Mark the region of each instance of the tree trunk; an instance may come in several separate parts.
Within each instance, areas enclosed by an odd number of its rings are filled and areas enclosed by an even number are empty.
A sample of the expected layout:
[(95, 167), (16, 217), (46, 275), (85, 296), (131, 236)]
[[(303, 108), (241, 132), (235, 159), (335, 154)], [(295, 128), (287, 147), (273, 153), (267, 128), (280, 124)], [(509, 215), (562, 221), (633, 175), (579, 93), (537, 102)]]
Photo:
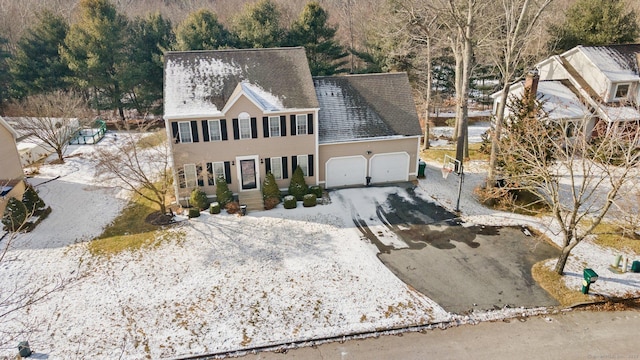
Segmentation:
[(555, 270), (553, 271), (562, 276), (563, 274), (566, 263), (570, 254), (570, 250), (567, 246), (561, 253), (560, 256), (559, 256), (554, 269)]
[(491, 147), (489, 167), (486, 183), (486, 188), (494, 187), (496, 183), (497, 157), (499, 149), (499, 140), (501, 136), (502, 126), (504, 119), (504, 115), (506, 104), (508, 97), (508, 91), (510, 87), (507, 81), (503, 86), (501, 97), (496, 111), (495, 120), (495, 128), (491, 140)]
[(431, 47), (431, 38), (427, 37), (427, 75), (426, 95), (425, 100), (426, 104), (425, 117), (425, 130), (424, 137), (423, 150), (429, 149), (430, 116), (431, 90), (432, 92), (432, 80)]
[(64, 160), (63, 153), (62, 149), (58, 148), (57, 150), (56, 148), (56, 153), (58, 157), (58, 159), (60, 163), (64, 163)]

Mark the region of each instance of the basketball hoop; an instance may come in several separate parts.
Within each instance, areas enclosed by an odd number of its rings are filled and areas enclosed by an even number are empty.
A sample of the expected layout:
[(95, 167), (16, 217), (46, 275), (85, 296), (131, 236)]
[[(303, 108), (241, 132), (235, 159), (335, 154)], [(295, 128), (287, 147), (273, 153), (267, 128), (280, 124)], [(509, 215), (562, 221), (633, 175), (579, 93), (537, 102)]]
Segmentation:
[(449, 175), (453, 170), (450, 168), (445, 166), (441, 169), (442, 173), (443, 179), (447, 179), (447, 178)]

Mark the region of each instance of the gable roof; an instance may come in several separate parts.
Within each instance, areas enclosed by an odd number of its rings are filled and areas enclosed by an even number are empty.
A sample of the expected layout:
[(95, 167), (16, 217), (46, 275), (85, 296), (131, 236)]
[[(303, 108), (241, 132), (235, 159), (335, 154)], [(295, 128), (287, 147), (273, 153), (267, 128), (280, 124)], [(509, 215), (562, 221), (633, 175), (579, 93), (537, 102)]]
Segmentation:
[(212, 115), (219, 115), (239, 85), (243, 93), (265, 110), (304, 109), (318, 108), (318, 103), (315, 94), (304, 48), (299, 47), (290, 48), (244, 49), (205, 51), (170, 52), (165, 53), (165, 78), (164, 85), (165, 117), (192, 117)]
[(407, 73), (386, 73), (378, 74), (314, 77), (315, 90), (320, 106), (318, 123), (319, 131), (319, 143), (354, 141), (380, 137), (420, 136), (422, 133), (412, 95)]
[[(536, 97), (542, 101), (542, 110), (547, 114), (550, 119), (558, 120), (565, 119), (584, 119), (592, 116), (591, 112), (587, 106), (582, 103), (576, 93), (576, 89), (567, 81), (563, 80), (546, 80), (539, 81), (537, 91)], [(509, 103), (514, 97), (521, 98), (524, 92), (524, 82), (522, 81), (511, 86), (509, 91), (510, 95)], [(502, 92), (497, 92), (491, 96), (495, 99)], [(508, 107), (505, 111), (509, 111)]]
[(16, 142), (19, 137), (19, 135), (17, 131), (1, 116), (0, 117), (0, 126), (4, 126), (11, 135)]
[(623, 45), (589, 46), (579, 46), (574, 49), (582, 52), (607, 78), (613, 82), (636, 80), (640, 79), (639, 64), (638, 54), (640, 54), (640, 44), (625, 44)]

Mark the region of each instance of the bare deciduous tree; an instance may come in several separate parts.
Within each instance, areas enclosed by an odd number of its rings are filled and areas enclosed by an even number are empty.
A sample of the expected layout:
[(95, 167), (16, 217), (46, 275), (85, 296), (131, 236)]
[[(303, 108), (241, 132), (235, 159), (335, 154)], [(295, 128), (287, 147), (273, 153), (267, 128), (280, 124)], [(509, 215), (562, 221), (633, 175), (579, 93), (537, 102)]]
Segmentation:
[(503, 162), (515, 161), (518, 169), (526, 169), (526, 171), (517, 170), (508, 174), (510, 190), (525, 190), (536, 196), (538, 202), (545, 205), (543, 212), (550, 212), (562, 235), (561, 253), (555, 266), (554, 271), (562, 275), (568, 258), (572, 250), (580, 243), (594, 234), (596, 229), (612, 208), (620, 208), (621, 195), (630, 191), (631, 181), (637, 177), (637, 166), (640, 156), (638, 149), (640, 134), (636, 129), (630, 131), (628, 127), (615, 123), (609, 124), (599, 123), (599, 135), (593, 138), (583, 132), (572, 135), (570, 129), (587, 129), (587, 120), (579, 124), (528, 116), (517, 121), (520, 130), (514, 131), (516, 122), (510, 121), (505, 124), (501, 155)]
[(34, 95), (27, 98), (19, 104), (20, 111), (23, 116), (15, 126), (16, 130), (30, 134), (41, 141), (41, 146), (46, 150), (57, 154), (59, 162), (64, 162), (64, 151), (74, 137), (79, 127), (85, 123), (89, 113), (83, 99), (75, 94), (61, 91), (51, 93)]
[(96, 152), (98, 163), (96, 170), (98, 177), (115, 185), (130, 191), (158, 205), (161, 214), (165, 214), (167, 210), (166, 199), (172, 188), (172, 176), (170, 171), (171, 161), (171, 150), (166, 138), (166, 132), (163, 130), (148, 132), (148, 126), (141, 125), (138, 131), (126, 131), (118, 133), (114, 144), (108, 149), (99, 147)]

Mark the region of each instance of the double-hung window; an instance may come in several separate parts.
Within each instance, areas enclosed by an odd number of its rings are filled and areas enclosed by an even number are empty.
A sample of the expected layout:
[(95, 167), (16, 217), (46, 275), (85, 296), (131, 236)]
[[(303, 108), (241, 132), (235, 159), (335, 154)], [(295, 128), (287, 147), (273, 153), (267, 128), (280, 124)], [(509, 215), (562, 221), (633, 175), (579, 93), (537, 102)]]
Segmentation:
[(240, 139), (250, 139), (251, 137), (251, 123), (250, 118), (241, 118), (239, 119)]
[(191, 129), (191, 123), (189, 122), (178, 122), (180, 142), (183, 143), (192, 143), (193, 139)]
[(308, 130), (307, 128), (308, 124), (307, 115), (303, 114), (301, 115), (296, 115), (296, 131), (297, 135), (304, 135), (308, 134)]
[(222, 137), (220, 125), (220, 120), (209, 120), (208, 122), (209, 136), (210, 141), (221, 141)]
[(224, 162), (212, 162), (214, 163), (209, 162), (207, 165), (208, 185), (215, 185), (220, 178), (226, 179), (225, 169)]
[(281, 136), (281, 132), (280, 125), (281, 125), (279, 116), (270, 116), (268, 119), (269, 132), (269, 136), (272, 137), (279, 137)]
[(188, 189), (195, 188), (197, 185), (197, 174), (196, 165), (194, 164), (185, 164), (184, 166), (184, 170), (185, 182), (186, 188), (190, 188)]
[(274, 158), (270, 158), (271, 172), (274, 176), (276, 180), (279, 180), (283, 178), (283, 173), (282, 158), (280, 157), (276, 157)]
[(309, 176), (309, 172), (308, 155), (298, 155), (297, 158), (297, 164), (301, 169), (305, 177)]

